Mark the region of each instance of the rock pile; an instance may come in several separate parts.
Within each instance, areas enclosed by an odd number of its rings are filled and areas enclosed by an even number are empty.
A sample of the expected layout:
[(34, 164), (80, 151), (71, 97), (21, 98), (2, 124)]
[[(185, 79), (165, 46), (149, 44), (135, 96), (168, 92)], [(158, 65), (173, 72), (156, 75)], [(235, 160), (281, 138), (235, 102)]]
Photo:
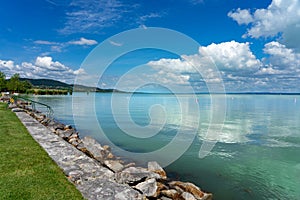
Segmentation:
[[(26, 110), (22, 110), (27, 113), (49, 129), (55, 134), (59, 136), (82, 152), (95, 160), (101, 165), (109, 169), (114, 181), (118, 184), (126, 185), (137, 191), (139, 195), (135, 199), (155, 199), (168, 200), (172, 199), (181, 200), (212, 200), (212, 194), (204, 192), (198, 187), (192, 183), (170, 180), (165, 171), (156, 161), (148, 162), (148, 168), (138, 167), (133, 163), (126, 163), (115, 156), (111, 151), (110, 147), (106, 145), (103, 146), (94, 139), (90, 137), (79, 138), (79, 134), (72, 126), (63, 124), (47, 118), (44, 114)], [(73, 182), (76, 185), (80, 185), (82, 173), (73, 172), (66, 174), (69, 180)], [(20, 108), (13, 108), (17, 112), (21, 112)]]

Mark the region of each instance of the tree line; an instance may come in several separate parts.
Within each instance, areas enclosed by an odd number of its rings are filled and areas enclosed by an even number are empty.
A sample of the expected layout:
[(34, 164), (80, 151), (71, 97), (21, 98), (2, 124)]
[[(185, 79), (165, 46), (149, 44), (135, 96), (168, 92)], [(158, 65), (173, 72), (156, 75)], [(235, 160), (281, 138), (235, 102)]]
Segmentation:
[(32, 88), (33, 87), (32, 84), (27, 81), (20, 81), (20, 77), (19, 74), (14, 74), (11, 78), (7, 80), (6, 77), (6, 75), (2, 72), (0, 70), (0, 90), (1, 92), (22, 93), (26, 93), (27, 90)]

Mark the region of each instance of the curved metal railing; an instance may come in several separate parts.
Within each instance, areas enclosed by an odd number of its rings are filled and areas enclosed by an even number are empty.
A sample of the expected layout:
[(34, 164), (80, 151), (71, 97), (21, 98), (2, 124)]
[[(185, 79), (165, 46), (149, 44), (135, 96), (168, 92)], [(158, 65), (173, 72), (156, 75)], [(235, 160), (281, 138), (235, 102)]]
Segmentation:
[(18, 99), (23, 101), (28, 108), (31, 107), (32, 110), (36, 112), (41, 112), (45, 114), (48, 118), (53, 119), (54, 113), (53, 109), (48, 105), (40, 102), (35, 101), (31, 99), (20, 96), (13, 95), (15, 96), (12, 97), (16, 102)]

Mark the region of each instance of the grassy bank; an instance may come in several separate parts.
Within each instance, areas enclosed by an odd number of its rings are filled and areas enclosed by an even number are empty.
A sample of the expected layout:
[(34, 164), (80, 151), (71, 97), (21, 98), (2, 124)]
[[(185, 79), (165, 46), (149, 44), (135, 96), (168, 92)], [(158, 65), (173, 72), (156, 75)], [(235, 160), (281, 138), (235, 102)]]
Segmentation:
[(66, 178), (61, 169), (57, 166), (40, 146), (34, 140), (13, 112), (7, 109), (6, 108), (6, 104), (0, 103), (0, 200), (7, 199), (83, 199), (79, 191)]

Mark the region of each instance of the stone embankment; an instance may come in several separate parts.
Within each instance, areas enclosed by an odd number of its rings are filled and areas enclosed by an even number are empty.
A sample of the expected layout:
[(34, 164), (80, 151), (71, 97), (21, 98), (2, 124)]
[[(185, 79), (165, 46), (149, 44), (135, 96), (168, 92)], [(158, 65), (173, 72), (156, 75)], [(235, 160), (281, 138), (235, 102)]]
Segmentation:
[(204, 192), (198, 187), (192, 183), (170, 180), (165, 171), (158, 163), (154, 161), (148, 163), (148, 168), (138, 167), (133, 163), (126, 163), (114, 155), (109, 146), (100, 144), (94, 139), (90, 137), (80, 138), (78, 132), (72, 127), (47, 118), (44, 114), (30, 110), (23, 104), (18, 106), (10, 104), (10, 107), (17, 115), (29, 131), (33, 137), (46, 151), (49, 155), (63, 170), (68, 179), (75, 184), (78, 189), (86, 199), (122, 199), (126, 200), (130, 199), (156, 199), (167, 200), (171, 199), (182, 200), (208, 200), (212, 199), (212, 194)]

